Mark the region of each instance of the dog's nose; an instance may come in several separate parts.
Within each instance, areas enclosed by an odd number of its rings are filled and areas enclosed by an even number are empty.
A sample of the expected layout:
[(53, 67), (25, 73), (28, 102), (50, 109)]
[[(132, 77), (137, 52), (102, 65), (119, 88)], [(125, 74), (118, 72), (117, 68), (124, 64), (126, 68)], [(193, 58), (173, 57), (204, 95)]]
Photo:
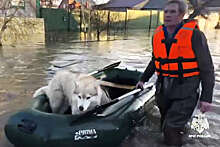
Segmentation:
[(84, 107), (83, 109), (83, 106), (79, 106), (79, 110), (82, 111), (83, 111)]

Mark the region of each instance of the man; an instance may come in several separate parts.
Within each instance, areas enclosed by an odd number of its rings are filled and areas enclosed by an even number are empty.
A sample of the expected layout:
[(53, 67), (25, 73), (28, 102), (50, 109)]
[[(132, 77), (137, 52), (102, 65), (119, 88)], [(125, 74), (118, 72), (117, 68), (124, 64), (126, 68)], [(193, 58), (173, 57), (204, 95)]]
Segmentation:
[(209, 110), (211, 106), (214, 83), (214, 68), (210, 53), (208, 48), (207, 41), (203, 33), (199, 29), (198, 25), (195, 20), (182, 20), (187, 10), (187, 6), (184, 1), (176, 0), (172, 0), (167, 2), (164, 9), (164, 25), (158, 27), (154, 34), (152, 43), (153, 49), (152, 58), (136, 87), (144, 89), (143, 88), (144, 81), (146, 83), (156, 70), (158, 76), (156, 84), (156, 93), (155, 95), (157, 104), (160, 110), (161, 118), (161, 128), (164, 134), (164, 140), (167, 145), (181, 146), (183, 144), (182, 137), (182, 131), (190, 118), (197, 104), (199, 96), (199, 85), (202, 84), (202, 90), (199, 104), (201, 112), (203, 113)]

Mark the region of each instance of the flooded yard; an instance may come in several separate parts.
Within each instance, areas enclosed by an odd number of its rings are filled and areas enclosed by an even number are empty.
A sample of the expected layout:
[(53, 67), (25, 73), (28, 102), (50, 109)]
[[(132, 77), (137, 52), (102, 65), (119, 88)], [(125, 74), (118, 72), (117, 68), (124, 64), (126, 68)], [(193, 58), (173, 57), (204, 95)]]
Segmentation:
[[(122, 40), (93, 42), (73, 43), (78, 41), (72, 34), (65, 34), (64, 38), (59, 37), (55, 40), (52, 39), (45, 44), (41, 43), (41, 42), (33, 44), (26, 44), (10, 46), (5, 46), (0, 51), (0, 147), (13, 147), (6, 138), (3, 130), (8, 118), (14, 113), (26, 107), (28, 107), (32, 99), (32, 95), (36, 89), (47, 84), (48, 81), (56, 70), (65, 69), (69, 69), (86, 73), (102, 68), (106, 65), (120, 60), (121, 62), (120, 67), (125, 67), (142, 71), (144, 70), (151, 57), (151, 36), (146, 31), (140, 30), (130, 31), (126, 40)], [(209, 43), (210, 49), (215, 67), (216, 82), (214, 91), (213, 110), (205, 115), (208, 119), (210, 127), (208, 131), (211, 137), (205, 138), (195, 138), (195, 143), (185, 145), (189, 147), (193, 146), (198, 147), (218, 147), (220, 144), (220, 91), (220, 31), (206, 32)], [(135, 129), (133, 135), (128, 138), (122, 143), (121, 147), (154, 147), (161, 146), (158, 142), (159, 131), (158, 130), (159, 122), (157, 115), (151, 119), (144, 126), (140, 126)], [(151, 79), (154, 81), (155, 77)]]

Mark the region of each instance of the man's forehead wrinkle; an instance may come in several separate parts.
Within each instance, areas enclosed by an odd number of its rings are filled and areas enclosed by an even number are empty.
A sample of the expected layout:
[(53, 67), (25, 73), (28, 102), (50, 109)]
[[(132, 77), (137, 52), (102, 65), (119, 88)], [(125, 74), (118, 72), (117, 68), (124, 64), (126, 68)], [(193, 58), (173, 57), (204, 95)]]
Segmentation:
[(165, 9), (165, 11), (170, 10), (168, 11), (173, 10), (178, 10), (175, 8), (168, 8), (170, 9)]
[(166, 7), (164, 8), (165, 12), (167, 10), (177, 10), (179, 8), (177, 7)]

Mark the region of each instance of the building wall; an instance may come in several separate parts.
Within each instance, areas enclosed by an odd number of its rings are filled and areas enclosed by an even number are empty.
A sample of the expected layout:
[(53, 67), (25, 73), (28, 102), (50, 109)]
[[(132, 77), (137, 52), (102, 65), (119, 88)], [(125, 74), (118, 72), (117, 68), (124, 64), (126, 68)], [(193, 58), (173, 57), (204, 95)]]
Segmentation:
[[(15, 15), (15, 16), (20, 17), (32, 17), (30, 18), (36, 17), (36, 4), (37, 0), (21, 0), (23, 2), (21, 6), (19, 6), (19, 8)], [(3, 17), (6, 11), (7, 15), (8, 15), (14, 12), (15, 10), (15, 8), (17, 6), (16, 3), (18, 1), (20, 0), (11, 0), (11, 2), (15, 4), (13, 7), (14, 7), (14, 8), (12, 8), (4, 10), (3, 9), (5, 5), (5, 3), (9, 1), (10, 0), (1, 0), (0, 5), (0, 16), (2, 16)]]
[[(5, 18), (5, 16), (9, 16), (14, 13), (17, 8), (17, 11), (14, 16), (12, 20), (7, 24), (7, 29), (3, 32), (2, 41), (3, 45), (6, 44), (11, 44), (23, 42), (45, 42), (45, 35), (44, 20), (41, 18), (36, 18), (36, 4), (41, 0), (23, 0), (20, 4), (19, 6), (17, 2), (15, 1), (19, 2), (21, 0), (1, 0), (0, 5), (0, 30), (2, 26)], [(12, 7), (5, 5), (8, 1), (12, 2)]]

